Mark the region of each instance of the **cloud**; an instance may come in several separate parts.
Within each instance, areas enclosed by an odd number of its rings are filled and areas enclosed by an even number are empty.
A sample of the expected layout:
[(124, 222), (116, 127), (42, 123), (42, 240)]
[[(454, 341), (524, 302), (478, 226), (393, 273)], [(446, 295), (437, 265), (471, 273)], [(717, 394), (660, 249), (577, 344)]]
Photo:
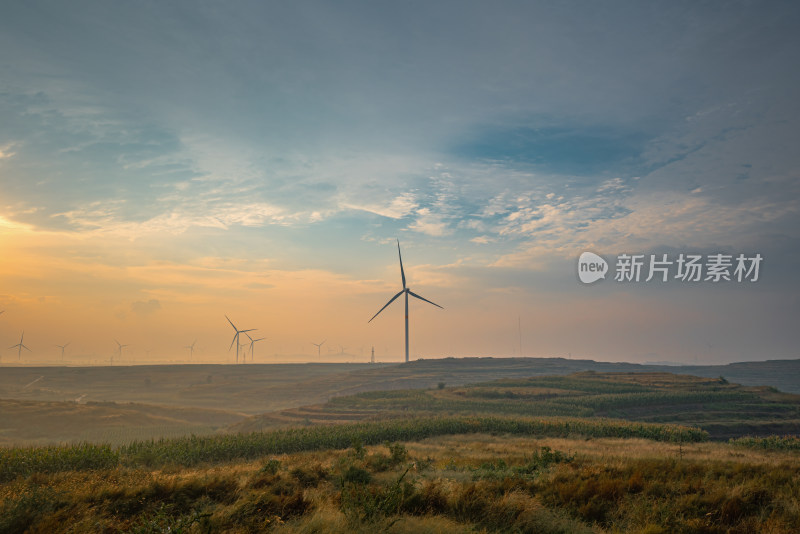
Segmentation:
[(409, 225), (409, 229), (431, 236), (440, 237), (452, 234), (453, 231), (444, 220), (442, 215), (433, 213), (429, 208), (423, 208), (416, 211), (417, 219)]
[(380, 205), (372, 204), (368, 205), (351, 203), (343, 203), (344, 208), (363, 211), (394, 219), (400, 219), (405, 217), (412, 213), (418, 206), (413, 193), (406, 192), (392, 199), (388, 204)]
[(0, 145), (0, 160), (7, 159), (13, 157), (16, 153), (14, 151), (15, 143), (8, 143), (10, 144)]
[(152, 299), (148, 301), (136, 301), (131, 304), (131, 310), (135, 313), (142, 315), (148, 315), (153, 313), (161, 309), (161, 305), (159, 301), (155, 299)]

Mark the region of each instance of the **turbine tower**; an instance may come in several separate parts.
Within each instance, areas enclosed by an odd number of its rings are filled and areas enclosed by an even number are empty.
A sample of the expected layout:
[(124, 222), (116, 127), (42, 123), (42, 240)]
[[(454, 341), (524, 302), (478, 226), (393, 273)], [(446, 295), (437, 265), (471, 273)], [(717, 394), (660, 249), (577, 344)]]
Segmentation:
[(265, 339), (267, 338), (263, 338), (253, 339), (249, 334), (245, 334), (250, 339), (250, 343), (251, 363), (253, 363), (254, 359), (254, 346), (255, 342), (260, 341)]
[(411, 291), (406, 285), (406, 281), (403, 268), (401, 252), (400, 251), (399, 238), (397, 244), (403, 289), (390, 299), (368, 322), (369, 323), (383, 311), (387, 307), (402, 294), (405, 294), (405, 363), (409, 362), (409, 322), (408, 299), (409, 295), (443, 309), (443, 307)]
[(228, 320), (235, 332), (232, 342), (229, 348), (229, 352), (235, 343), (237, 347), (236, 356), (236, 362), (238, 365), (239, 355), (239, 348), (240, 346), (239, 341), (239, 337), (241, 333), (245, 333), (247, 332), (257, 330), (254, 329), (239, 330), (225, 314), (226, 319)]
[(21, 335), (20, 342), (17, 344), (10, 347), (8, 348), (18, 348), (18, 360), (21, 360), (21, 350), (24, 348), (30, 352), (33, 352), (28, 347), (24, 345), (23, 341), (24, 337), (24, 330)]
[(195, 345), (197, 340), (195, 339), (191, 345), (185, 346), (185, 348), (189, 349), (190, 353), (190, 361), (191, 361), (193, 357), (193, 353)]
[(55, 346), (60, 348), (61, 350), (61, 361), (63, 361), (64, 357), (65, 348), (71, 344), (71, 342), (67, 342), (69, 343), (62, 345), (58, 345), (56, 344)]

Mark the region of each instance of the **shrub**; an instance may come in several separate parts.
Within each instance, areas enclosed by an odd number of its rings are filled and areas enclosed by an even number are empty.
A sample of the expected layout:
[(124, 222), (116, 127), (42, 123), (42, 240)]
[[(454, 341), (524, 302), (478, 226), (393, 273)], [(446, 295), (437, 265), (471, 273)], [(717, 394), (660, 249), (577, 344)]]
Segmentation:
[(277, 474), (280, 467), (280, 461), (276, 459), (269, 459), (260, 470), (261, 474), (262, 473), (273, 475)]

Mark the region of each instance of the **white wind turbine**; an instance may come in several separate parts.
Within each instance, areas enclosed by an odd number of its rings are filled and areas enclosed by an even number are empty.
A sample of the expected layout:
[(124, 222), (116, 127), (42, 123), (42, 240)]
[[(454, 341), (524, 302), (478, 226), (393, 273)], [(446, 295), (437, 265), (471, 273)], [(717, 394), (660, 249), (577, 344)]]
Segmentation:
[[(116, 342), (118, 346), (118, 350), (119, 358), (122, 359), (122, 349), (125, 347), (130, 346), (126, 344), (122, 344), (117, 340), (115, 338), (115, 342)], [(113, 356), (112, 354), (111, 363), (113, 366)]]
[(235, 335), (234, 336), (231, 344), (228, 351), (233, 347), (234, 343), (235, 343), (237, 347), (236, 356), (236, 362), (238, 365), (239, 355), (239, 348), (240, 346), (239, 341), (239, 337), (241, 333), (245, 333), (247, 332), (257, 330), (254, 329), (239, 330), (225, 314), (226, 318), (229, 322), (235, 331)]
[(409, 295), (443, 309), (443, 307), (413, 292), (407, 287), (402, 262), (402, 258), (400, 250), (399, 238), (397, 242), (403, 289), (390, 299), (368, 322), (369, 323), (383, 311), (387, 307), (402, 294), (405, 294), (405, 362), (409, 362), (409, 322), (408, 299)]
[(311, 342), (311, 344), (317, 346), (318, 350), (318, 357), (320, 357), (321, 347), (326, 341), (327, 340), (322, 341), (324, 342), (318, 343)]
[(254, 346), (255, 342), (260, 341), (265, 339), (267, 338), (263, 338), (253, 339), (249, 334), (245, 334), (250, 340), (250, 345), (251, 363), (253, 363), (254, 359)]
[(23, 348), (29, 351), (29, 352), (33, 352), (28, 347), (24, 345), (23, 341), (24, 337), (24, 330), (21, 335), (20, 342), (17, 344), (10, 347), (8, 348), (18, 348), (18, 360), (21, 360), (21, 351)]
[(191, 361), (193, 357), (193, 353), (195, 345), (197, 340), (195, 339), (193, 343), (190, 345), (184, 347), (190, 350), (190, 360)]
[(69, 343), (62, 345), (58, 345), (56, 344), (55, 346), (60, 348), (61, 350), (61, 361), (63, 361), (64, 357), (65, 348), (71, 344), (71, 342), (67, 342)]

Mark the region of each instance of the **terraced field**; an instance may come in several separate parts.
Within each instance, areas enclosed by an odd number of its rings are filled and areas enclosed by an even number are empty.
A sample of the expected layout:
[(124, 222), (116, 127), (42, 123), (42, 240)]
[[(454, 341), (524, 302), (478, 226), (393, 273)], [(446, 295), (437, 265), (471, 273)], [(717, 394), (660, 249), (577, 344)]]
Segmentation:
[(566, 417), (600, 417), (646, 422), (673, 423), (701, 427), (717, 440), (747, 435), (800, 434), (800, 395), (782, 393), (771, 387), (748, 387), (730, 383), (722, 378), (706, 378), (665, 373), (606, 373), (584, 372), (565, 376), (548, 376), (480, 382), (469, 386), (448, 387), (444, 382), (431, 389), (417, 389), (365, 392), (349, 396), (336, 397), (325, 403), (259, 415), (231, 425), (233, 431), (250, 431), (298, 425), (326, 424), (440, 414), (455, 415), (479, 414), (484, 415)]

